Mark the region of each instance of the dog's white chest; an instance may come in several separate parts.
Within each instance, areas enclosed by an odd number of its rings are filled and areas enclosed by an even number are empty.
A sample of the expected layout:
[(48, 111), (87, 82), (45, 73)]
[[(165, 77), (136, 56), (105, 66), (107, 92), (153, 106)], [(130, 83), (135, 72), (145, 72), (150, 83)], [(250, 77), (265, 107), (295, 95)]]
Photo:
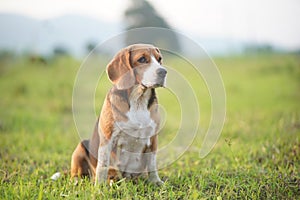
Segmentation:
[(143, 109), (135, 109), (133, 108), (127, 113), (128, 121), (124, 122), (116, 122), (115, 127), (118, 131), (115, 144), (116, 145), (117, 153), (116, 151), (118, 163), (115, 163), (121, 171), (132, 173), (139, 173), (143, 172), (144, 167), (145, 163), (145, 154), (144, 152), (151, 144), (150, 138), (155, 134), (156, 126), (155, 122), (150, 118), (150, 113), (147, 108)]
[(151, 119), (150, 113), (146, 105), (135, 105), (130, 108), (130, 109), (126, 114), (126, 115), (128, 119), (126, 122), (116, 122), (115, 127), (116, 128), (121, 132), (123, 132), (123, 134), (131, 136), (135, 138), (136, 139), (150, 139), (155, 133), (156, 126), (155, 122)]

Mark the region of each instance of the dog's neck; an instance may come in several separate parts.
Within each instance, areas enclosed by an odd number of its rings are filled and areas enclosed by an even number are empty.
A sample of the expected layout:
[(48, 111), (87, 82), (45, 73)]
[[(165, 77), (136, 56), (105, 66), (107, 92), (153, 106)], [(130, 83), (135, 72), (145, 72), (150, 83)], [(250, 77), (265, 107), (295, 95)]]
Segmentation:
[(151, 88), (147, 88), (142, 85), (137, 85), (133, 86), (133, 87), (129, 97), (129, 101), (131, 105), (144, 106), (146, 105), (147, 106), (150, 99), (151, 98), (152, 90)]

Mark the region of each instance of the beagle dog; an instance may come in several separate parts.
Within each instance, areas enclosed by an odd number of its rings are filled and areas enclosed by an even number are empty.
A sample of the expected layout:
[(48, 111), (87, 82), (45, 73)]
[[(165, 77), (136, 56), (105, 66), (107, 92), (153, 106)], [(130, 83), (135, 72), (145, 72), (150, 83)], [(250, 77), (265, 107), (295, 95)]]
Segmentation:
[(163, 183), (158, 175), (156, 165), (156, 154), (158, 142), (158, 131), (160, 123), (160, 117), (155, 88), (165, 86), (167, 70), (162, 66), (162, 55), (159, 49), (149, 44), (135, 44), (120, 50), (107, 66), (106, 70), (108, 77), (113, 84), (104, 101), (100, 116), (96, 123), (93, 134), (90, 140), (84, 140), (78, 144), (72, 156), (71, 167), (71, 177), (89, 176), (93, 178), (96, 184), (111, 180), (122, 178), (127, 178), (132, 179), (146, 174), (149, 181), (159, 185)]

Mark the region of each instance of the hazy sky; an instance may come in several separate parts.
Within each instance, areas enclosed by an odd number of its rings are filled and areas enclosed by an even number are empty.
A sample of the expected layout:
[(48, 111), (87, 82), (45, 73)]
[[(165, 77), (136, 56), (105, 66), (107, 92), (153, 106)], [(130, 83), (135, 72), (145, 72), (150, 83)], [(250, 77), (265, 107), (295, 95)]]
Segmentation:
[[(207, 37), (212, 38), (216, 37), (236, 39), (243, 39), (258, 42), (270, 42), (289, 49), (293, 49), (300, 48), (300, 0), (206, 0), (187, 0), (183, 1), (169, 0), (149, 0), (163, 17), (175, 28), (181, 32), (191, 35), (197, 35), (200, 37)], [(0, 0), (0, 12), (10, 12), (22, 14), (40, 19), (45, 19), (55, 17), (66, 14), (76, 14), (87, 15), (102, 20), (114, 22), (121, 22), (124, 10), (130, 5), (130, 0), (33, 0)]]

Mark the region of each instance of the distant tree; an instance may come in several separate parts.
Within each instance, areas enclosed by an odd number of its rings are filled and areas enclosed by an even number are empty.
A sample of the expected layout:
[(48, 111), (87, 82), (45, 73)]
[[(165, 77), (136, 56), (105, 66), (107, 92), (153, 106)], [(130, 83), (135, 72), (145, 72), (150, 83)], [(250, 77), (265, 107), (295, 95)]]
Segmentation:
[[(15, 52), (8, 50), (0, 50), (0, 76), (3, 75), (6, 70), (8, 65), (6, 64), (13, 62), (15, 59), (16, 61), (17, 55), (16, 56)], [(1, 126), (0, 128), (1, 130)]]
[(87, 53), (89, 53), (96, 48), (97, 44), (96, 42), (91, 41), (87, 43), (86, 46)]
[(46, 65), (48, 64), (48, 61), (46, 57), (41, 55), (35, 54), (30, 54), (32, 55), (28, 55), (29, 61), (32, 63), (36, 63)]
[(60, 45), (58, 46), (56, 46), (53, 51), (54, 56), (62, 56), (69, 55), (68, 50), (64, 47)]
[(14, 52), (13, 51), (5, 50), (0, 50), (0, 61), (6, 60), (10, 60), (14, 58), (16, 56)]
[(244, 50), (246, 54), (250, 54), (263, 53), (271, 53), (275, 52), (274, 48), (269, 44), (249, 44), (251, 45), (247, 45)]
[(292, 52), (298, 55), (300, 55), (300, 49), (296, 49), (298, 50), (296, 50)]
[[(124, 15), (126, 24), (126, 31), (134, 28), (151, 27), (158, 27), (171, 29), (170, 25), (165, 21), (148, 1), (144, 0), (132, 0), (131, 6), (126, 10)], [(165, 48), (169, 48), (180, 49), (179, 43), (175, 33), (168, 34), (164, 34), (161, 32), (153, 33), (137, 34), (133, 32), (129, 32), (126, 36), (125, 42), (127, 45), (131, 44), (135, 42), (148, 43), (159, 45)]]

